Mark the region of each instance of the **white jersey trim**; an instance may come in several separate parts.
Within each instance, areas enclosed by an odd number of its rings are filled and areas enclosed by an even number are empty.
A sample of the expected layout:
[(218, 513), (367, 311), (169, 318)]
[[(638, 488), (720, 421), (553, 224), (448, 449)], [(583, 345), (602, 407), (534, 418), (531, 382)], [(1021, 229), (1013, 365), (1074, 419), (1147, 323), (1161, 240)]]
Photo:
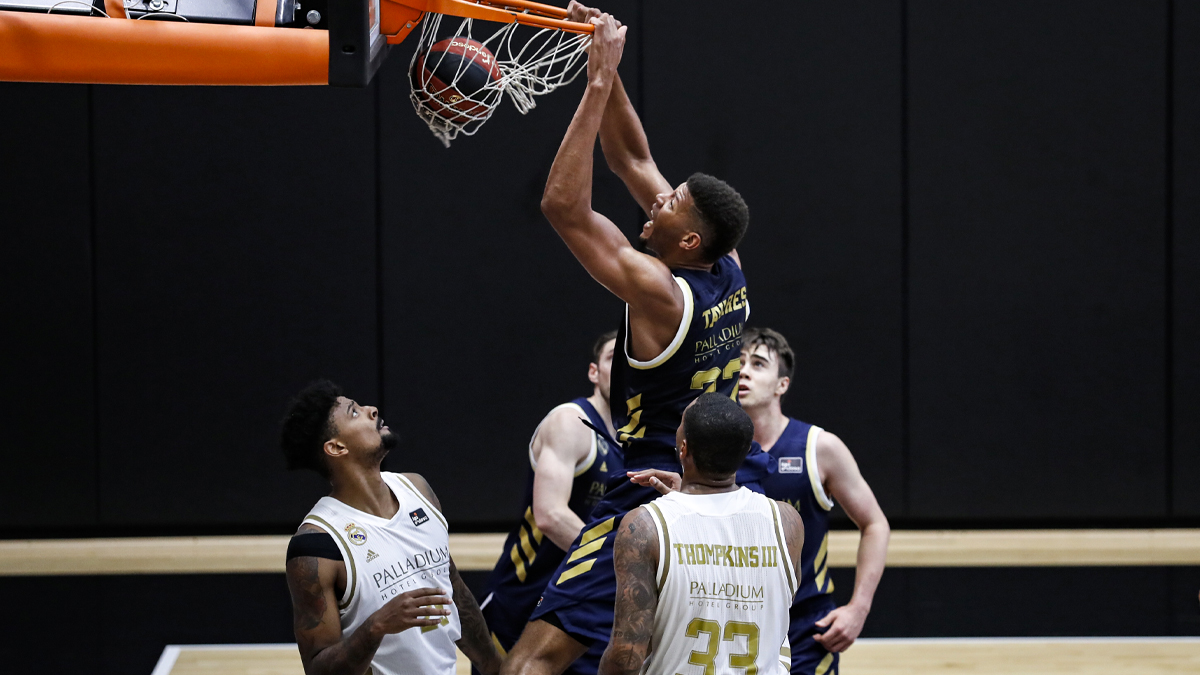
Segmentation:
[(652, 502), (645, 505), (650, 513), (658, 534), (659, 556), (657, 571), (657, 588), (660, 593), (664, 588), (669, 570), (671, 549), (670, 544), (669, 530), (666, 524), (664, 516), (658, 507)]
[(819, 473), (817, 461), (817, 443), (819, 436), (823, 429), (813, 424), (809, 429), (806, 446), (806, 462), (808, 466), (808, 475), (814, 495), (818, 503), (824, 510), (829, 511), (834, 507), (834, 502), (829, 498), (824, 490)]
[(342, 597), (339, 601), (339, 611), (348, 608), (354, 598), (357, 583), (356, 564), (348, 545), (337, 530), (324, 519), (316, 515), (309, 514), (303, 521), (311, 524), (329, 533), (341, 551), (346, 565), (349, 582), (343, 592)]
[(651, 369), (660, 365), (673, 356), (682, 344), (692, 321), (694, 310), (694, 301), (693, 294), (687, 281), (682, 278), (675, 276), (673, 278), (679, 286), (683, 292), (685, 306), (683, 315), (676, 334), (671, 342), (663, 352), (650, 361), (639, 361), (630, 356), (628, 346), (630, 333), (629, 326), (629, 308), (627, 303), (625, 313), (626, 335), (624, 350), (628, 364), (637, 369)]
[[(574, 408), (584, 420), (588, 418), (586, 411), (579, 405), (573, 402), (567, 402), (557, 406), (547, 413), (543, 420), (539, 423), (530, 439), (528, 451), (531, 468), (536, 472), (537, 462), (534, 455), (533, 444), (542, 426), (548, 417), (563, 408)], [(575, 465), (574, 477), (579, 477), (591, 468), (598, 454), (598, 445), (596, 433), (588, 428), (591, 441), (590, 449), (587, 455)]]

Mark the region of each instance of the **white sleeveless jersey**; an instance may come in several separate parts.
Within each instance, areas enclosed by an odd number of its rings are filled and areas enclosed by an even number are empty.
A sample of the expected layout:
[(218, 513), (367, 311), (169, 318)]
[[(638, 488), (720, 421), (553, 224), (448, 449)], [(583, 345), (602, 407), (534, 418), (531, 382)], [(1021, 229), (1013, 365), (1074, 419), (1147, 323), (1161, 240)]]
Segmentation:
[[(405, 592), (424, 587), (440, 587), (448, 597), (453, 595), (449, 563), (448, 530), (444, 516), (402, 475), (383, 471), (382, 476), (399, 503), (398, 512), (389, 520), (362, 512), (328, 496), (320, 499), (303, 521), (329, 532), (343, 553), (347, 575), (346, 589), (338, 602), (343, 636), (348, 636), (388, 601)], [(451, 614), (435, 627), (413, 628), (384, 637), (371, 663), (370, 675), (454, 675), (456, 659), (455, 642), (462, 636), (458, 608), (452, 605)]]
[(742, 487), (735, 492), (693, 496), (676, 492), (652, 501), (647, 507), (657, 528), (660, 545), (658, 575), (659, 599), (654, 621), (653, 650), (642, 669), (643, 675), (785, 675), (790, 667), (790, 648), (786, 667), (780, 653), (788, 645), (789, 609), (797, 584), (776, 501)]

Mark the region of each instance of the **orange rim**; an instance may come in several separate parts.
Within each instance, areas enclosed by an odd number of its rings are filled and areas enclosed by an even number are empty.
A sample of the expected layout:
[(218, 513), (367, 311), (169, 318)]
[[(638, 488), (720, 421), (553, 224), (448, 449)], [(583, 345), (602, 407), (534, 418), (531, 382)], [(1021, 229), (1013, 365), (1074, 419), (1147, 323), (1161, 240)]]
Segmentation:
[(558, 29), (579, 34), (592, 34), (595, 28), (592, 24), (569, 21), (565, 19), (567, 13), (566, 9), (527, 0), (390, 0), (396, 3), (426, 12), (505, 23), (517, 23), (544, 28)]

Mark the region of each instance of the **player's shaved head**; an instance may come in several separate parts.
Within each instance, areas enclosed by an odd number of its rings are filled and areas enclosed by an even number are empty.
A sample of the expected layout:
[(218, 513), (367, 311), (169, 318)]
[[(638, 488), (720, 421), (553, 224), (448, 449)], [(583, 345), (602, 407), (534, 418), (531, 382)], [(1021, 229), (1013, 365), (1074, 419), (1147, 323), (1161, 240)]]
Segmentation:
[(727, 396), (713, 392), (702, 394), (685, 411), (683, 417), (683, 435), (687, 445), (687, 450), (697, 470), (704, 474), (715, 477), (724, 477), (736, 472), (749, 452), (754, 432), (754, 425), (747, 413), (735, 402)]

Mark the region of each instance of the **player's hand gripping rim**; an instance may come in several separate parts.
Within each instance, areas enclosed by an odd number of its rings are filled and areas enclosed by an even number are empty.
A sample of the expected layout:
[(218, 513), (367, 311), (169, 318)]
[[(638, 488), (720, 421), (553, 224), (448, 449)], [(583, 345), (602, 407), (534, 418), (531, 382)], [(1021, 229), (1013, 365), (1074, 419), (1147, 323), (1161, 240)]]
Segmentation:
[(617, 71), (617, 67), (621, 60), (626, 37), (627, 28), (609, 14), (603, 13), (587, 20), (595, 26), (592, 38), (587, 66), (589, 82), (596, 85), (607, 86), (611, 83)]
[(451, 615), (452, 598), (446, 594), (444, 589), (429, 587), (409, 591), (392, 598), (371, 616), (372, 627), (379, 633), (388, 634), (399, 633), (413, 627), (426, 627), (439, 625), (446, 617)]
[(644, 470), (626, 472), (632, 482), (639, 485), (652, 487), (664, 495), (680, 490), (682, 485), (682, 479), (678, 473), (655, 469), (646, 469)]

